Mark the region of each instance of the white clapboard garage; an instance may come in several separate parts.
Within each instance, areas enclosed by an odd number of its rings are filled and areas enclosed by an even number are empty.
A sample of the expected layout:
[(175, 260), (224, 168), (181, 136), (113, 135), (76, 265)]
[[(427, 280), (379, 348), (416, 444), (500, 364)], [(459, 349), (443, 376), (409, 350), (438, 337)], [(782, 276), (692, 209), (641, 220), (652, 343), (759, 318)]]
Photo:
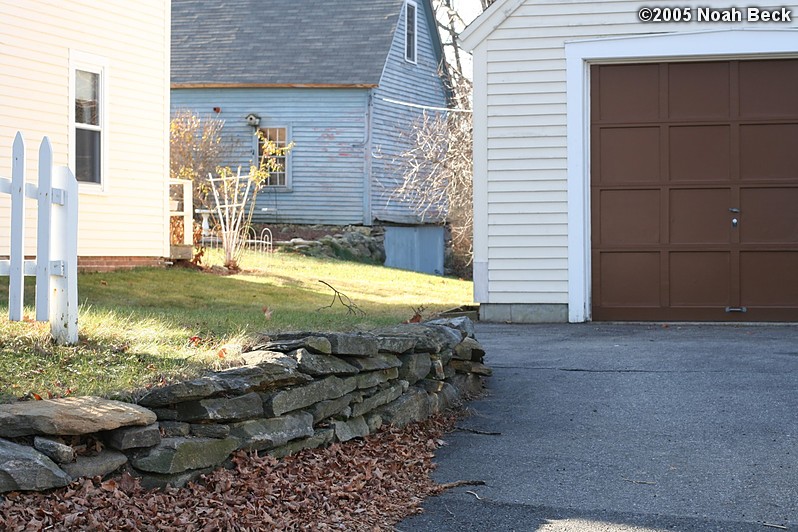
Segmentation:
[[(798, 321), (798, 27), (794, 21), (762, 23), (716, 22), (644, 23), (637, 17), (643, 3), (498, 0), (461, 35), (462, 44), (474, 52), (475, 294), (483, 320), (523, 322), (611, 320), (652, 321)], [(757, 7), (798, 13), (798, 4)], [(720, 2), (706, 2), (706, 8), (728, 7)]]

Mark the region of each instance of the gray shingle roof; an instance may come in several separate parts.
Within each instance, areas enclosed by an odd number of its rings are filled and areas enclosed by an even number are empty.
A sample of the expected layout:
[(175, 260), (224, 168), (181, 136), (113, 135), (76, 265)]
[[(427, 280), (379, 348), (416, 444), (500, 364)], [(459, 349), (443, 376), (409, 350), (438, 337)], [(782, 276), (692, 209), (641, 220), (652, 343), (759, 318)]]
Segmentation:
[(172, 0), (171, 84), (290, 85), (378, 85), (404, 0)]

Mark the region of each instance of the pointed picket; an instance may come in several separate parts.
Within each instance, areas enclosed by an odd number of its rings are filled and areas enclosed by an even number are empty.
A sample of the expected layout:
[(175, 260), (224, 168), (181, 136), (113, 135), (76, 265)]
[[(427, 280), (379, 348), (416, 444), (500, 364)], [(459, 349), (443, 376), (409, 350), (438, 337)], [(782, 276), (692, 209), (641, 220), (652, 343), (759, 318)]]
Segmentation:
[(12, 153), (11, 206), (11, 221), (9, 287), (9, 320), (14, 321), (21, 321), (23, 316), (24, 284), (24, 250), (25, 228), (25, 175), (26, 171), (25, 144), (21, 132), (17, 132), (13, 144)]
[[(52, 336), (58, 344), (75, 344), (78, 338), (77, 254), (78, 199), (78, 184), (72, 172), (66, 167), (60, 167), (54, 171), (52, 146), (48, 138), (44, 136), (39, 151), (39, 184), (25, 183), (26, 164), (24, 138), (18, 131), (13, 144), (12, 155), (12, 179), (0, 178), (0, 193), (11, 195), (11, 219), (10, 258), (0, 262), (0, 275), (9, 275), (9, 319), (16, 321), (23, 320), (24, 276), (36, 276), (36, 321), (50, 321)], [(25, 197), (38, 199), (37, 246), (36, 260), (25, 260)]]
[(50, 240), (52, 224), (52, 186), (53, 158), (52, 147), (48, 137), (44, 137), (41, 144), (39, 154), (38, 210), (37, 235), (36, 278), (36, 321), (45, 321), (49, 320), (49, 291), (51, 267), (50, 262)]

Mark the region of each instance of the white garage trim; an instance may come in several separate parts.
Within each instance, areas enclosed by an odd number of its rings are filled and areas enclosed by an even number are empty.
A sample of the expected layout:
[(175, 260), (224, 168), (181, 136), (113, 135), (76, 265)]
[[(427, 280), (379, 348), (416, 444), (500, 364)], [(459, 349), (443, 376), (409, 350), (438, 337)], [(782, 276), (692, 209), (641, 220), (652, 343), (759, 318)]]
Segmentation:
[(591, 244), (590, 233), (590, 90), (589, 65), (595, 63), (622, 63), (725, 59), (798, 57), (798, 30), (762, 30), (746, 28), (714, 31), (598, 39), (565, 43), (567, 83), (567, 130), (568, 264), (569, 322), (585, 322), (591, 319)]

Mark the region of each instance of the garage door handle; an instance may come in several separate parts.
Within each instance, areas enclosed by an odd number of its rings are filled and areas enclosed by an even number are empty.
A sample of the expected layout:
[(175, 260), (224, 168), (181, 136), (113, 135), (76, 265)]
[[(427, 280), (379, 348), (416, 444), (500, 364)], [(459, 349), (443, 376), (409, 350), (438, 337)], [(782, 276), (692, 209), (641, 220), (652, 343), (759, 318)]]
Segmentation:
[(734, 213), (740, 213), (740, 209), (738, 208), (729, 208), (729, 212)]
[(747, 311), (747, 307), (742, 306), (744, 307), (726, 307), (725, 310), (726, 313), (746, 313)]

